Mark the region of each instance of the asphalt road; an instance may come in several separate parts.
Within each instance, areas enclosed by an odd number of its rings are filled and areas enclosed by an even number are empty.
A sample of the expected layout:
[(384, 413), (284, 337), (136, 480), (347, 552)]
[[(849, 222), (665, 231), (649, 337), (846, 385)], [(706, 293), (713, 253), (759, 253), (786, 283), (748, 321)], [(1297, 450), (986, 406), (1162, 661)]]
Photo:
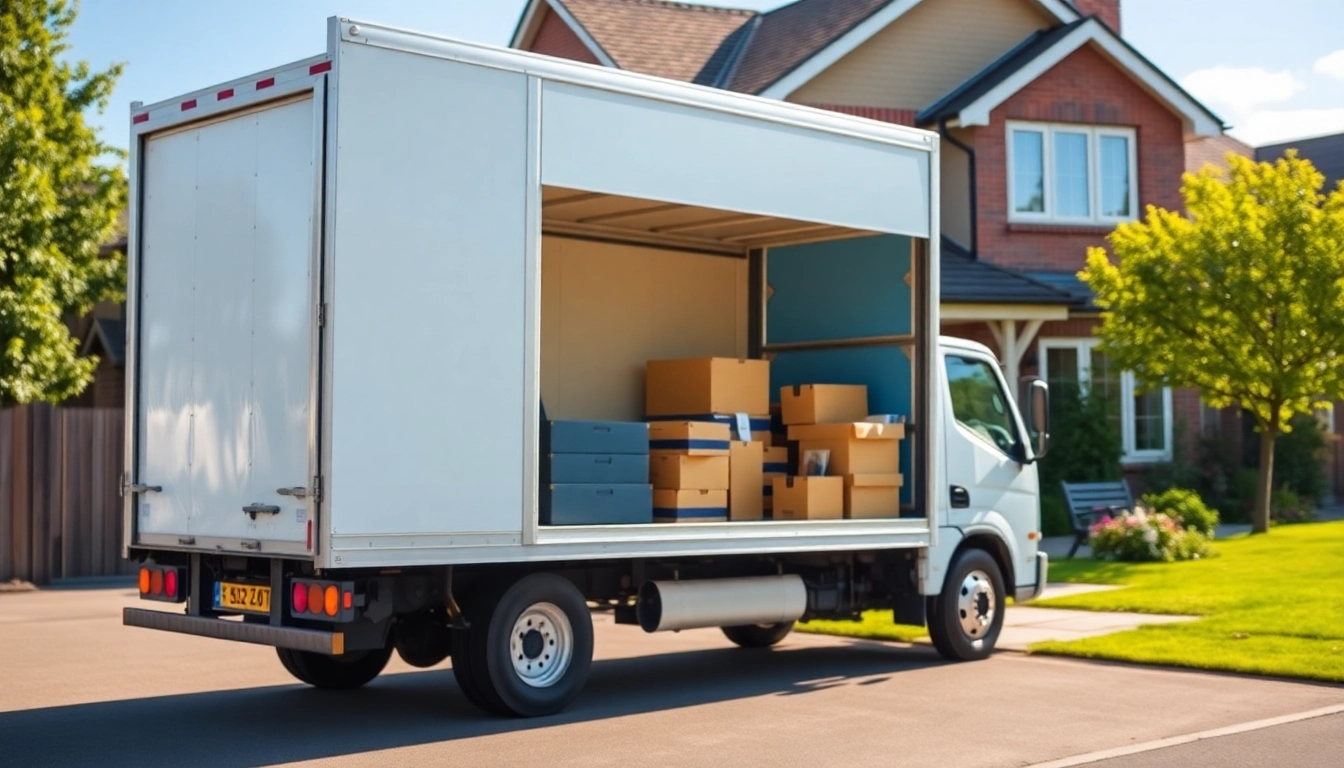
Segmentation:
[[(793, 635), (772, 652), (738, 650), (711, 630), (652, 635), (598, 618), (598, 657), (583, 698), (560, 717), (510, 721), (483, 715), (463, 700), (447, 667), (416, 671), (395, 659), (383, 676), (363, 690), (338, 695), (309, 689), (288, 679), (271, 649), (122, 627), (120, 607), (138, 603), (127, 589), (0, 594), (0, 765), (39, 766), (473, 765), (620, 766), (1022, 766), (1035, 764), (1168, 765), (1328, 765), (1344, 751), (1344, 714), (1344, 687), (1003, 654), (972, 665), (944, 663), (928, 648)], [(1272, 725), (1239, 734), (1237, 726), (1273, 719)], [(1308, 711), (1321, 717), (1293, 720)]]

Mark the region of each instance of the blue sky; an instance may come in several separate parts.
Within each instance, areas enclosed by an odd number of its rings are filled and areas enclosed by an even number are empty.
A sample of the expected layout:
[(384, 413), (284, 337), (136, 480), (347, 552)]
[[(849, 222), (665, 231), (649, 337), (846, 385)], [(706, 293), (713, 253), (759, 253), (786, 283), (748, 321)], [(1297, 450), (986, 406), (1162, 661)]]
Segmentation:
[[(105, 114), (93, 117), (109, 142), (125, 148), (130, 101), (152, 102), (322, 52), (325, 47), (325, 19), (333, 14), (354, 17), (488, 43), (505, 44), (523, 7), (522, 0), (232, 0), (84, 0), (71, 38), (72, 56), (102, 67), (117, 60), (128, 65)], [(1256, 145), (1344, 130), (1344, 2), (1337, 0), (1153, 0), (1122, 0), (1122, 22), (1125, 39), (1234, 126), (1232, 135)], [(708, 4), (760, 9), (775, 8), (785, 0), (712, 1)]]

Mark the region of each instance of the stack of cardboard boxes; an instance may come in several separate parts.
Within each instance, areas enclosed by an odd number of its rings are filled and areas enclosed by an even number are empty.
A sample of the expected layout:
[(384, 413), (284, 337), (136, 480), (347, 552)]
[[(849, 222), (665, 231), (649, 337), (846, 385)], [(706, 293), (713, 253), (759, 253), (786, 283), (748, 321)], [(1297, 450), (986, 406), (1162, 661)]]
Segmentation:
[(798, 474), (773, 479), (773, 519), (885, 518), (899, 516), (899, 494), (903, 481), (899, 467), (899, 448), (905, 425), (869, 415), (866, 387), (854, 385), (813, 384), (782, 388), (781, 393), (781, 416), (791, 442), (796, 444)]
[(541, 431), (542, 452), (539, 516), (542, 525), (646, 524), (652, 522), (652, 490), (649, 481), (649, 425), (641, 422), (545, 421), (544, 410)]
[[(646, 366), (646, 417), (650, 422), (650, 463), (655, 486), (655, 521), (763, 520), (764, 452), (770, 441), (769, 366), (767, 361), (724, 358), (649, 361)], [(694, 487), (722, 481), (723, 463), (703, 460), (726, 457), (727, 473), (725, 489)], [(712, 507), (722, 491), (726, 490), (726, 502)]]

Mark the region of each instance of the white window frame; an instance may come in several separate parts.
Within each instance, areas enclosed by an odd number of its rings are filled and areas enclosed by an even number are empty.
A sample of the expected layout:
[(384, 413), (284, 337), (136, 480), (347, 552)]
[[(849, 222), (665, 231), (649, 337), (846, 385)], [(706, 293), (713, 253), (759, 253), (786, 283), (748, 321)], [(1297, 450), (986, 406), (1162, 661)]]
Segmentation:
[[(1121, 371), (1119, 375), (1122, 449), (1121, 464), (1136, 464), (1169, 461), (1172, 456), (1173, 434), (1173, 408), (1172, 393), (1169, 387), (1162, 387), (1163, 427), (1164, 448), (1160, 450), (1135, 450), (1136, 437), (1134, 401), (1136, 381), (1132, 371)], [(1048, 361), (1048, 349), (1072, 349), (1077, 352), (1078, 368), (1077, 373), (1080, 383), (1087, 384), (1091, 377), (1090, 363), (1092, 350), (1100, 343), (1096, 338), (1051, 338), (1038, 341), (1038, 356), (1041, 379), (1049, 380)]]
[[(1074, 225), (1112, 224), (1138, 219), (1138, 206), (1137, 135), (1135, 129), (1126, 127), (1020, 121), (1007, 121), (1005, 137), (1007, 161), (1006, 185), (1008, 189), (1007, 204), (1009, 221), (1019, 223), (1044, 223)], [(1059, 132), (1086, 134), (1088, 143), (1088, 179), (1090, 215), (1085, 217), (1065, 217), (1057, 214), (1056, 185), (1054, 178), (1054, 135)], [(1013, 133), (1018, 130), (1042, 133), (1042, 154), (1044, 181), (1044, 212), (1018, 212), (1015, 207), (1015, 167)], [(1107, 136), (1121, 137), (1127, 139), (1129, 172), (1129, 215), (1121, 217), (1101, 216), (1100, 139)]]

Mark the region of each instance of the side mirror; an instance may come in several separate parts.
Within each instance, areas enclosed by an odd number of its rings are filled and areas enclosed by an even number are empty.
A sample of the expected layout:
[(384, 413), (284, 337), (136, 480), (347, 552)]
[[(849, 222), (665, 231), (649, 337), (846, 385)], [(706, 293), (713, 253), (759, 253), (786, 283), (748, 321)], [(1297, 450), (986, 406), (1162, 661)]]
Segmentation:
[(1025, 412), (1024, 416), (1032, 442), (1034, 457), (1037, 461), (1047, 455), (1049, 446), (1049, 393), (1048, 384), (1039, 378), (1033, 378), (1026, 382), (1027, 390), (1023, 403)]

